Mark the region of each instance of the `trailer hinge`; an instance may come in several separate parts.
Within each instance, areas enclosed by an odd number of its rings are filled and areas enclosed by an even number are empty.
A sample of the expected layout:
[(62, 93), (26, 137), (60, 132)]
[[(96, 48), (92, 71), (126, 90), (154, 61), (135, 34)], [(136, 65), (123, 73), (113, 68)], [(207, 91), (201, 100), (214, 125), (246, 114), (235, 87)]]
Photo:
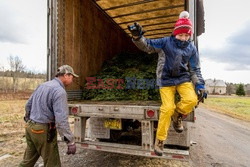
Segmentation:
[(49, 58), (50, 54), (50, 48), (47, 48), (47, 55)]
[(50, 14), (50, 8), (48, 6), (47, 13), (48, 17)]

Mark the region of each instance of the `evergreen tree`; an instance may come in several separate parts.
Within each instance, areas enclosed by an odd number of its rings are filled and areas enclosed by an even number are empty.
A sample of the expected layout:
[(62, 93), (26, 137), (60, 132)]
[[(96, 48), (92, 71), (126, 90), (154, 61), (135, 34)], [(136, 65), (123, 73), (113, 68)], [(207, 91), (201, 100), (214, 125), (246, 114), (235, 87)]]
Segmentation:
[(243, 84), (239, 84), (239, 86), (238, 86), (236, 91), (236, 95), (241, 96), (245, 96), (244, 84), (243, 86)]

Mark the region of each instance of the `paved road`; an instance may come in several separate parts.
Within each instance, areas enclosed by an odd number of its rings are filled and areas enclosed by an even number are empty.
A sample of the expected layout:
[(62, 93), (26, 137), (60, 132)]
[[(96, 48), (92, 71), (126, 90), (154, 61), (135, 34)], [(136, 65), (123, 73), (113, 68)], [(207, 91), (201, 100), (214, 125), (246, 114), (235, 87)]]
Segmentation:
[(210, 111), (206, 109), (198, 108), (196, 114), (197, 119), (196, 123), (192, 125), (192, 130), (191, 132), (192, 140), (197, 143), (192, 146), (190, 151), (192, 163), (192, 166), (197, 167), (203, 166), (224, 167), (250, 167), (250, 123), (242, 121), (214, 112)]

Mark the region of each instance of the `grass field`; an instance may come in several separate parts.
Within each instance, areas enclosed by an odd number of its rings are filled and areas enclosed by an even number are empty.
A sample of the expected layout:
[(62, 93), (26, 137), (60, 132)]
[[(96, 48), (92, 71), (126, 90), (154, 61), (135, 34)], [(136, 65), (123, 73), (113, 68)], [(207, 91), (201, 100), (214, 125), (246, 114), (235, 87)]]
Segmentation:
[(250, 97), (246, 97), (230, 96), (209, 96), (207, 97), (209, 98), (205, 99), (205, 103), (201, 105), (207, 108), (209, 108), (215, 111), (223, 113), (232, 117), (248, 121), (250, 121)]
[(1, 128), (0, 135), (0, 157), (6, 155), (11, 156), (8, 158), (0, 161), (0, 166), (6, 166), (6, 164), (8, 164), (7, 166), (17, 166), (18, 164), (21, 160), (26, 146), (26, 144), (24, 136), (24, 125), (25, 125), (23, 120), (24, 112), (24, 106), (27, 100), (1, 100), (0, 103), (0, 130)]
[[(37, 78), (18, 78), (17, 82), (18, 86), (18, 90), (21, 91), (33, 90), (39, 85), (44, 82), (45, 82), (45, 79)], [(1, 76), (0, 79), (0, 90), (5, 90), (5, 89), (9, 90), (13, 89), (13, 81), (12, 77), (5, 77)]]

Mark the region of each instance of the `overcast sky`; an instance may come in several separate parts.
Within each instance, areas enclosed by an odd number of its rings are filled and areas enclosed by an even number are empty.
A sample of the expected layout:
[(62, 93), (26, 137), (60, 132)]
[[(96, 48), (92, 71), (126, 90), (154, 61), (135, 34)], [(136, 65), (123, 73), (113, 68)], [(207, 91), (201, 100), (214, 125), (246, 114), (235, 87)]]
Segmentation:
[(249, 10), (250, 2), (249, 0), (204, 0), (205, 16), (205, 34), (202, 34), (199, 38), (199, 43), (201, 62), (202, 74), (205, 79), (219, 79), (223, 80), (227, 82), (238, 83), (250, 83), (250, 40), (249, 36), (250, 20)]
[[(249, 35), (250, 19), (249, 12), (250, 0), (204, 0), (205, 16), (205, 34), (202, 34), (199, 38), (199, 46), (202, 72), (204, 79), (220, 79), (226, 82), (239, 83), (250, 83), (250, 40)], [(8, 67), (7, 59), (10, 55), (15, 56), (19, 56), (22, 60), (26, 68), (38, 72), (46, 72), (47, 24), (47, 0), (0, 0), (0, 18), (1, 22), (0, 27), (0, 67)]]
[(19, 56), (22, 60), (27, 69), (32, 70), (38, 72), (46, 72), (46, 63), (47, 33), (47, 0), (0, 0), (0, 18), (1, 22), (0, 27), (0, 67), (8, 67), (7, 57), (11, 56)]

